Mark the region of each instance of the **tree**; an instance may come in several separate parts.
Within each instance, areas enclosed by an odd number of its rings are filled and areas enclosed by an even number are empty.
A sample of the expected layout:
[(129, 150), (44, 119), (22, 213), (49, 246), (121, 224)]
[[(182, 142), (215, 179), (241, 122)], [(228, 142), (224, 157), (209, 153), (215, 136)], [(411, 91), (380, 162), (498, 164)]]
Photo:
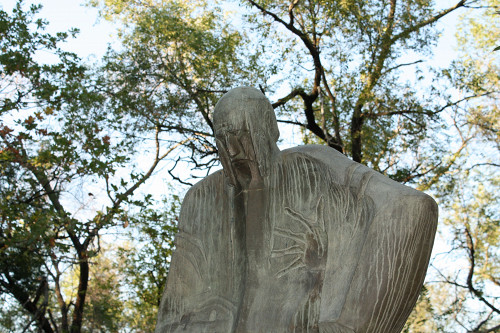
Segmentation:
[[(458, 34), (458, 51), (460, 56), (445, 73), (446, 77), (462, 96), (477, 95), (482, 97), (457, 108), (453, 119), (455, 144), (460, 146), (467, 140), (467, 146), (457, 158), (457, 163), (449, 171), (437, 189), (444, 215), (442, 232), (448, 234), (448, 248), (436, 256), (434, 263), (431, 267), (426, 304), (433, 310), (433, 317), (422, 322), (423, 325), (433, 325), (439, 327), (441, 331), (493, 332), (500, 328), (499, 308), (496, 303), (500, 292), (498, 281), (499, 275), (499, 248), (500, 244), (498, 206), (499, 200), (498, 196), (499, 138), (499, 95), (498, 56), (492, 50), (500, 34), (500, 27), (495, 10), (500, 6), (499, 1), (484, 1), (481, 10), (469, 11), (461, 16)], [(414, 313), (419, 317), (424, 311), (418, 311)], [(453, 265), (445, 264), (452, 261)]]
[[(494, 1), (457, 0), (448, 7), (438, 9), (431, 1), (291, 1), (287, 2), (243, 0), (232, 6), (233, 10), (245, 13), (234, 18), (235, 24), (217, 14), (224, 1), (210, 7), (204, 2), (167, 1), (163, 2), (153, 0), (145, 2), (116, 0), (106, 1), (102, 9), (106, 17), (126, 24), (123, 36), (125, 51), (110, 56), (111, 63), (128, 59), (126, 72), (117, 68), (112, 73), (140, 86), (141, 95), (156, 103), (167, 92), (186, 97), (172, 110), (163, 109), (169, 120), (176, 120), (163, 128), (175, 136), (202, 134), (202, 146), (189, 145), (193, 165), (204, 167), (212, 165), (199, 162), (215, 152), (210, 118), (216, 99), (231, 86), (247, 84), (261, 87), (271, 98), (282, 123), (300, 127), (306, 142), (326, 144), (398, 181), (429, 191), (442, 200), (442, 207), (449, 215), (458, 207), (447, 207), (446, 200), (455, 201), (461, 184), (472, 185), (473, 180), (459, 176), (475, 165), (498, 165), (498, 130), (496, 126), (499, 85), (493, 44), (487, 43), (490, 54), (471, 57), (471, 48), (448, 68), (426, 68), (425, 64), (438, 40), (439, 32), (435, 25), (454, 12), (479, 13), (482, 7), (492, 12), (498, 4)], [(445, 293), (440, 296), (432, 286), (426, 286), (419, 308), (431, 312), (422, 317), (427, 327), (457, 330), (457, 321), (449, 320), (455, 309), (448, 307), (433, 311), (434, 298), (444, 297), (453, 285), (447, 282)], [(192, 25), (205, 15), (214, 19), (197, 41), (185, 37), (195, 30)], [(210, 54), (219, 55), (218, 50), (225, 50), (224, 69), (213, 73), (210, 69), (220, 67), (201, 62)], [(491, 30), (496, 26), (471, 21), (466, 24), (477, 32), (488, 29), (483, 35), (495, 42), (499, 35)], [(219, 47), (207, 50), (205, 40), (227, 40), (228, 36), (239, 36), (230, 49)], [(495, 325), (494, 312), (485, 323), (485, 317), (471, 317), (469, 329), (475, 322), (478, 330)], [(470, 246), (464, 257), (476, 262), (486, 251), (470, 253)], [(486, 148), (494, 155), (471, 158), (471, 152)], [(476, 298), (487, 290), (482, 287), (475, 292), (468, 287), (467, 299)], [(464, 220), (456, 220), (454, 230), (464, 230)], [(490, 249), (498, 249), (498, 243), (488, 236)], [(461, 36), (462, 43), (471, 40), (465, 31)], [(207, 104), (183, 102), (197, 99), (205, 100)], [(418, 331), (419, 327), (411, 323), (408, 329)], [(491, 293), (486, 300), (491, 303), (495, 296)], [(131, 57), (139, 49), (140, 59)], [(169, 27), (167, 22), (183, 22)], [(154, 110), (162, 110), (161, 105), (155, 104)], [(189, 11), (182, 12), (177, 9), (190, 7)], [(491, 226), (494, 219), (482, 222)], [(473, 50), (480, 50), (481, 41)], [(482, 56), (487, 62), (477, 62)], [(462, 250), (467, 249), (462, 240)]]
[[(231, 3), (234, 19), (221, 9), (225, 1), (93, 0), (106, 18), (121, 23), (121, 50), (110, 50), (101, 64), (87, 69), (77, 57), (57, 47), (68, 35), (51, 36), (42, 32), (46, 22), (34, 19), (36, 7), (25, 13), (20, 3), (11, 16), (1, 11), (1, 103), (0, 204), (0, 289), (3, 299), (20, 304), (36, 326), (46, 331), (81, 331), (84, 320), (92, 262), (97, 262), (101, 236), (118, 225), (133, 222), (139, 226), (137, 235), (156, 241), (161, 233), (169, 241), (174, 227), (145, 228), (141, 221), (170, 221), (172, 216), (157, 212), (151, 197), (139, 198), (136, 193), (168, 157), (171, 161), (165, 165), (173, 179), (186, 182), (178, 167), (208, 171), (217, 164), (211, 119), (214, 104), (226, 89), (240, 85), (259, 86), (272, 100), (281, 122), (301, 129), (305, 142), (323, 143), (399, 181), (433, 192), (447, 207), (448, 226), (454, 236), (455, 262), (462, 257), (471, 274), (451, 275), (440, 270), (444, 290), (428, 284), (408, 329), (418, 331), (422, 326), (457, 331), (457, 325), (479, 330), (495, 329), (498, 318), (493, 308), (496, 295), (487, 293), (499, 274), (490, 259), (498, 248), (497, 234), (490, 231), (498, 217), (473, 203), (484, 195), (493, 201), (498, 182), (490, 181), (480, 192), (469, 187), (481, 181), (470, 178), (470, 170), (494, 174), (498, 155), (471, 157), (470, 153), (486, 147), (498, 154), (498, 78), (492, 44), (487, 58), (483, 52), (456, 60), (450, 68), (428, 70), (423, 66), (439, 36), (435, 24), (454, 12), (499, 5), (493, 0), (458, 0), (449, 7), (439, 10), (428, 0), (354, 1), (292, 1), (288, 2), (243, 0)], [(169, 246), (156, 252), (145, 246), (124, 265), (131, 286), (160, 284), (168, 268)], [(482, 307), (476, 317), (468, 310), (453, 318), (460, 300), (477, 300)], [(144, 297), (144, 302), (134, 303), (141, 307), (158, 300), (158, 288), (149, 293), (132, 292), (133, 297)], [(43, 47), (58, 56), (55, 64), (42, 64), (36, 56)], [(61, 285), (71, 271), (77, 276), (76, 292), (68, 293)], [(144, 259), (159, 271), (159, 276), (142, 271), (136, 263)], [(468, 210), (477, 211), (476, 222), (462, 217)], [(498, 39), (497, 35), (490, 33), (476, 39), (475, 51), (487, 36)], [(454, 300), (451, 286), (459, 288)], [(464, 20), (469, 27), (481, 26)], [(471, 41), (466, 32), (461, 40)]]
[[(76, 31), (51, 35), (44, 32), (47, 22), (34, 18), (41, 6), (31, 6), (26, 12), (20, 0), (11, 15), (0, 10), (0, 79), (0, 106), (2, 123), (0, 131), (0, 296), (9, 304), (16, 302), (21, 306), (26, 319), (23, 327), (16, 327), (19, 331), (37, 328), (46, 332), (81, 332), (83, 325), (92, 263), (100, 248), (100, 236), (127, 218), (127, 212), (149, 203), (151, 197), (133, 198), (138, 189), (152, 174), (157, 167), (175, 147), (159, 147), (159, 127), (151, 127), (141, 133), (149, 136), (153, 148), (151, 153), (143, 152), (143, 160), (151, 164), (136, 167), (128, 162), (138, 147), (138, 139), (122, 118), (102, 107), (103, 96), (94, 88), (100, 86), (76, 55), (62, 50), (59, 45)], [(65, 290), (63, 283), (70, 272), (74, 274), (77, 282), (73, 289)], [(51, 61), (43, 63), (41, 52), (53, 54)], [(120, 176), (123, 167), (128, 173)]]
[(89, 332), (117, 332), (126, 325), (122, 319), (124, 308), (124, 300), (120, 297), (121, 275), (116, 266), (116, 258), (109, 245), (105, 244), (106, 249), (98, 254), (91, 264), (89, 285), (87, 293), (88, 300), (84, 312), (84, 319), (83, 330)]
[(225, 21), (221, 10), (206, 1), (118, 1), (106, 1), (101, 10), (104, 17), (122, 24), (121, 39), (124, 49), (109, 52), (105, 58), (105, 64), (100, 70), (102, 82), (101, 88), (108, 95), (107, 108), (112, 111), (135, 114), (142, 121), (137, 127), (158, 126), (166, 141), (183, 142), (185, 154), (179, 156), (169, 171), (172, 178), (185, 183), (186, 177), (179, 177), (173, 168), (186, 160), (193, 168), (205, 171), (218, 164), (213, 136), (211, 113), (219, 97), (232, 86), (255, 83), (265, 75), (264, 69), (256, 64), (257, 55), (252, 53), (247, 45), (249, 39), (244, 34), (236, 31)]
[[(205, 157), (213, 157), (216, 151), (212, 139), (211, 111), (218, 97), (232, 85), (259, 85), (269, 93), (290, 91), (277, 97), (273, 105), (286, 118), (280, 121), (303, 128), (310, 141), (322, 142), (400, 181), (409, 182), (425, 178), (427, 184), (431, 184), (453, 164), (455, 159), (439, 158), (450, 155), (439, 145), (432, 146), (431, 136), (445, 124), (443, 115), (459, 104), (493, 91), (483, 92), (461, 97), (451, 96), (424, 81), (433, 78), (424, 76), (419, 66), (430, 53), (438, 37), (434, 24), (454, 11), (470, 7), (479, 1), (459, 1), (449, 8), (436, 11), (429, 1), (352, 2), (338, 1), (292, 1), (288, 6), (272, 1), (243, 1), (237, 9), (246, 12), (237, 22), (244, 28), (233, 26), (221, 16), (219, 7), (207, 5), (204, 1), (151, 1), (145, 2), (116, 0), (106, 2), (101, 11), (106, 18), (124, 23), (126, 28), (122, 32), (124, 51), (108, 55), (107, 75), (113, 80), (106, 85), (120, 88), (111, 95), (126, 95), (126, 105), (120, 104), (116, 108), (148, 106), (149, 111), (141, 110), (145, 114), (159, 112), (165, 116), (160, 128), (190, 140), (187, 144), (193, 155), (192, 163), (201, 167), (213, 165), (214, 158), (202, 163)], [(402, 75), (414, 75), (415, 79), (402, 80)], [(458, 147), (451, 155), (460, 152), (464, 147)], [(431, 146), (426, 151), (422, 146)]]
[[(454, 99), (431, 86), (426, 86), (423, 81), (424, 77), (417, 65), (430, 53), (439, 33), (434, 27), (436, 22), (456, 10), (470, 6), (477, 1), (459, 1), (449, 8), (435, 10), (429, 1), (352, 2), (336, 1), (294, 1), (288, 7), (272, 1), (261, 2), (247, 1), (249, 5), (258, 10), (262, 16), (251, 16), (254, 21), (259, 20), (268, 35), (273, 33), (272, 40), (280, 40), (279, 35), (285, 44), (282, 57), (293, 58), (298, 53), (300, 61), (309, 65), (311, 70), (304, 75), (297, 63), (292, 68), (299, 72), (297, 77), (304, 77), (304, 84), (296, 84), (287, 96), (278, 99), (274, 106), (281, 106), (295, 96), (299, 96), (303, 105), (301, 112), (303, 121), (296, 122), (319, 140), (351, 156), (354, 160), (368, 165), (401, 182), (414, 182), (427, 175), (426, 184), (431, 184), (434, 176), (438, 176), (453, 164), (453, 159), (448, 161), (436, 159), (436, 152), (444, 152), (442, 147), (434, 146), (427, 150), (421, 148), (429, 145), (428, 140), (444, 122), (442, 115), (461, 102), (480, 96), (484, 92)], [(403, 81), (402, 76), (411, 72), (409, 66), (414, 66), (416, 79)]]
[(173, 195), (156, 207), (144, 210), (131, 218), (131, 228), (128, 234), (129, 241), (118, 248), (118, 255), (121, 259), (117, 268), (122, 278), (122, 284), (125, 290), (124, 294), (125, 314), (122, 322), (133, 332), (152, 332), (155, 328), (158, 310), (168, 274), (171, 255), (174, 249), (174, 236), (177, 231), (177, 224), (180, 208), (180, 201), (178, 195)]

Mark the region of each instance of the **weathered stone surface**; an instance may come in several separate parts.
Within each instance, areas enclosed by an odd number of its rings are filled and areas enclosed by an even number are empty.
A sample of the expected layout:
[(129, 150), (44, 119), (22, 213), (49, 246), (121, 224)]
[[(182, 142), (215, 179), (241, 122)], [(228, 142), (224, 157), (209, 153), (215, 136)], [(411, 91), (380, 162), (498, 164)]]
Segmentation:
[(222, 97), (215, 109), (214, 122), (220, 158), (224, 169), (205, 178), (190, 189), (183, 201), (176, 244), (166, 288), (160, 308), (156, 332), (342, 332), (400, 332), (416, 300), (424, 278), (435, 234), (437, 219), (437, 206), (429, 196), (397, 183), (325, 146), (311, 145), (280, 151), (276, 145), (279, 134), (273, 109), (267, 99), (256, 88), (235, 88)]

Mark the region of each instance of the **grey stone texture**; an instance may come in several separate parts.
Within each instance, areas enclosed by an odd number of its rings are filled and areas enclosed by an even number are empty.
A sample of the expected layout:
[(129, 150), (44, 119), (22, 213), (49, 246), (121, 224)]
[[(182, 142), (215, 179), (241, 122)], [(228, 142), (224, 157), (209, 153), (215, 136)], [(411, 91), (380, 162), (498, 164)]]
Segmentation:
[(217, 144), (223, 169), (208, 176), (189, 190), (182, 205), (175, 251), (160, 308), (156, 333), (171, 332), (324, 332), (347, 333), (358, 332), (383, 333), (400, 332), (416, 301), (424, 279), (435, 235), (438, 211), (434, 200), (425, 194), (400, 184), (346, 157), (332, 148), (318, 145), (308, 145), (280, 151), (276, 144), (279, 134), (274, 112), (269, 102), (260, 91), (248, 86), (231, 90), (221, 98), (214, 110), (214, 122)]

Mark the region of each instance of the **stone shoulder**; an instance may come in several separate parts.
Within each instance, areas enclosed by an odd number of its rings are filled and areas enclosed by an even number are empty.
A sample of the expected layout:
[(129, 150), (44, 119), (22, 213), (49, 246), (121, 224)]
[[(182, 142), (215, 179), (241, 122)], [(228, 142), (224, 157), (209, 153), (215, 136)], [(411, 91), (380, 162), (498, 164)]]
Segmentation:
[(224, 173), (223, 170), (219, 170), (207, 176), (193, 185), (187, 192), (184, 198), (184, 200), (185, 200), (203, 187), (212, 185), (217, 183), (223, 181), (224, 177)]
[(436, 203), (429, 195), (397, 182), (384, 175), (361, 164), (353, 161), (349, 158), (336, 150), (330, 147), (322, 145), (303, 145), (281, 151), (280, 155), (282, 160), (293, 158), (293, 156), (305, 156), (318, 162), (333, 173), (334, 178), (341, 184), (352, 187), (357, 187), (361, 186), (366, 188), (366, 194), (371, 196), (380, 200), (393, 200), (396, 198), (407, 198), (421, 203), (433, 210), (437, 210)]

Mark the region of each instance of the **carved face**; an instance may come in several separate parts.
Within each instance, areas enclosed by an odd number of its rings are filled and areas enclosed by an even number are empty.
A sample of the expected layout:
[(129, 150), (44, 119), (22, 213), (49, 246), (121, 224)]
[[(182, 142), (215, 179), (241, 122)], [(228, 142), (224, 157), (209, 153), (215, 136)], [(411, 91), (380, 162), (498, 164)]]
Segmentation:
[(279, 132), (273, 109), (270, 103), (264, 95), (256, 89), (248, 87), (239, 87), (231, 90), (220, 99), (215, 108), (213, 120), (217, 145), (220, 159), (227, 177), (231, 184), (245, 186), (248, 177), (255, 182), (257, 180), (267, 176), (272, 157), (279, 152), (276, 142), (279, 136)]
[(217, 143), (219, 150), (224, 150), (232, 163), (243, 161), (255, 161), (255, 155), (253, 147), (252, 139), (250, 134), (247, 130), (243, 130), (231, 131), (224, 131), (216, 136)]
[(259, 176), (258, 171), (258, 164), (254, 150), (252, 137), (250, 133), (245, 127), (237, 130), (230, 130), (227, 126), (223, 126), (216, 134), (216, 141), (223, 168), (233, 182), (236, 181), (240, 185), (245, 187), (252, 179)]

